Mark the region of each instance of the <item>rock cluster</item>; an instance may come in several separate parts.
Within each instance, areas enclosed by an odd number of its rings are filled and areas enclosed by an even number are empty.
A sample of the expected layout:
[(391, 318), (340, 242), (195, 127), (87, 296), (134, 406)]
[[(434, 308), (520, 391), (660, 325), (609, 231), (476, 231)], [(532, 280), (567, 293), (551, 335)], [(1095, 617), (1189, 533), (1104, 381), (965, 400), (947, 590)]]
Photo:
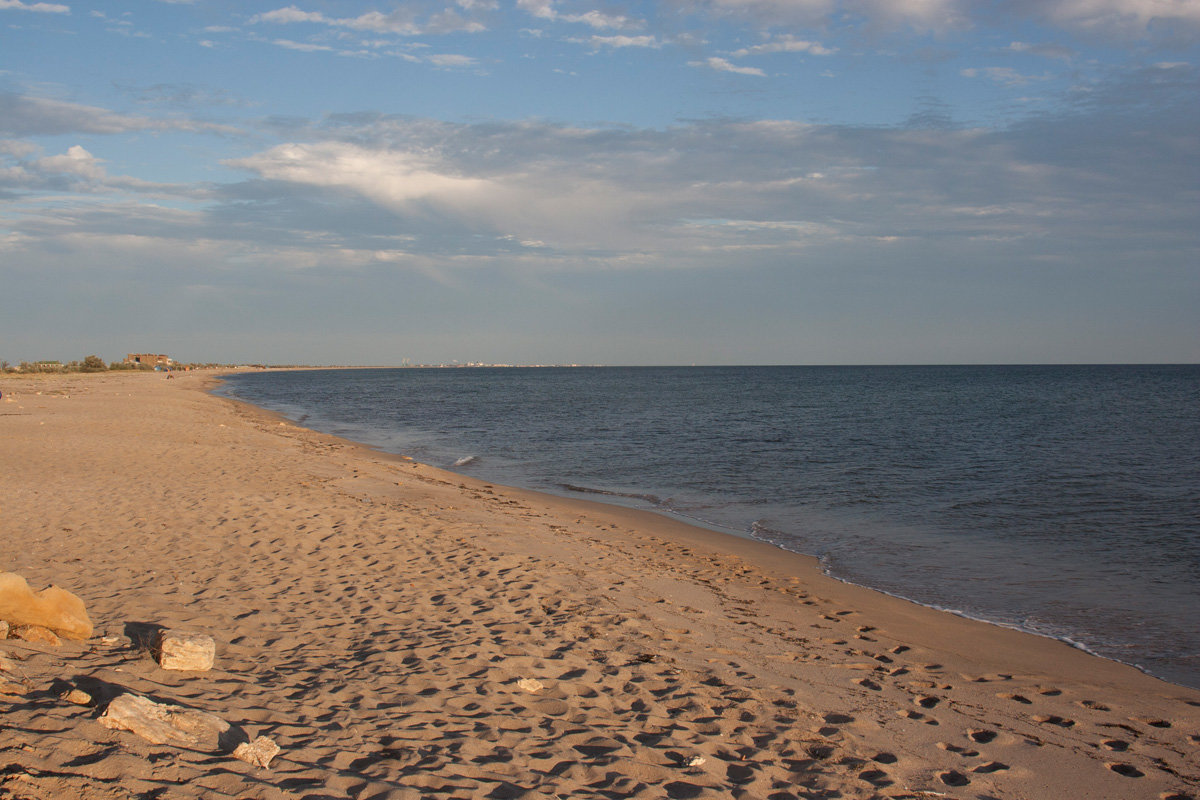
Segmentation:
[[(119, 693), (111, 699), (99, 721), (104, 727), (132, 732), (152, 743), (230, 755), (255, 766), (266, 768), (282, 750), (268, 737), (260, 736), (251, 741), (245, 731), (214, 714), (170, 703), (160, 702), (116, 687)], [(82, 601), (68, 591), (52, 586), (35, 593), (20, 575), (0, 571), (0, 639), (15, 638), (31, 643), (55, 646), (61, 645), (61, 639), (84, 640), (92, 636), (93, 628)], [(153, 642), (152, 652), (161, 669), (199, 672), (213, 669), (216, 649), (213, 637), (204, 634), (173, 630), (161, 630)], [(35, 687), (25, 678), (18, 679), (15, 663), (0, 652), (0, 695), (25, 695)], [(81, 707), (99, 704), (95, 697), (78, 686), (69, 686), (58, 695), (64, 701)], [(116, 638), (104, 637), (103, 644), (116, 643)]]

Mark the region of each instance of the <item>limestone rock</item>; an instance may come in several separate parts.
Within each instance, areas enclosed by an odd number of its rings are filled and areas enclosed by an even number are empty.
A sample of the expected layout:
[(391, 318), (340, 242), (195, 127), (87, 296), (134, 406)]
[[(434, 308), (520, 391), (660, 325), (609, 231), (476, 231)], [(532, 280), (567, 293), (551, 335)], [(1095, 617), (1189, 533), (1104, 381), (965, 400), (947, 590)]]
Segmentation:
[(518, 687), (527, 692), (535, 695), (545, 687), (539, 680), (527, 678), (522, 678), (517, 683)]
[(238, 745), (233, 753), (234, 757), (256, 766), (268, 768), (270, 761), (282, 751), (275, 742), (266, 736), (259, 736), (251, 742), (244, 742)]
[(14, 573), (0, 572), (0, 617), (14, 627), (21, 625), (38, 625), (49, 629), (69, 639), (82, 640), (91, 636), (93, 628), (81, 598), (53, 585), (34, 594), (24, 578)]
[(9, 629), (9, 623), (4, 620), (0, 620), (0, 640), (6, 639), (8, 637)]
[(22, 695), (26, 693), (29, 687), (23, 683), (0, 678), (0, 695)]
[(32, 643), (37, 643), (58, 646), (62, 643), (58, 635), (53, 631), (48, 628), (38, 625), (19, 625), (11, 629), (12, 637)]
[(170, 670), (207, 671), (213, 667), (215, 656), (215, 641), (208, 635), (167, 630), (160, 632), (156, 647), (158, 662), (161, 668)]
[(185, 748), (214, 752), (220, 751), (222, 743), (232, 729), (232, 725), (213, 714), (173, 705), (157, 703), (143, 696), (128, 693), (120, 695), (111, 701), (99, 722), (106, 728), (130, 731), (155, 744), (167, 744)]

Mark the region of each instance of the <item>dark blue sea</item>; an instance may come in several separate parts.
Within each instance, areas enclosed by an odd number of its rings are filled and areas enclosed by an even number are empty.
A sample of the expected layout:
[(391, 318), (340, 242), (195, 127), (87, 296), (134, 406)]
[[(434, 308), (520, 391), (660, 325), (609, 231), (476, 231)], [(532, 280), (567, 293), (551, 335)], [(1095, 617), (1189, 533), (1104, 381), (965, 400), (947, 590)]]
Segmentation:
[(1200, 366), (709, 367), (649, 368), (424, 368), (245, 373), (228, 378), (223, 393), (272, 409), (308, 426), (489, 481), (652, 509), (819, 557), (828, 574), (939, 608), (1056, 638), (1181, 684), (1200, 688)]

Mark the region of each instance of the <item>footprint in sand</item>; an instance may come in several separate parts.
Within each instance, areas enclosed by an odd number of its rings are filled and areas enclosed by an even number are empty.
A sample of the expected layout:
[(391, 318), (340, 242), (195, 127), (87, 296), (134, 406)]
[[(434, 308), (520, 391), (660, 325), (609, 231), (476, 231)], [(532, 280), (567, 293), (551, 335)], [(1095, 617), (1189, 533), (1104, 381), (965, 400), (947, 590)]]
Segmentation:
[(938, 774), (938, 776), (941, 781), (948, 786), (957, 787), (968, 785), (970, 781), (968, 777), (962, 773), (954, 770), (950, 770)]
[(998, 698), (1011, 700), (1015, 702), (1027, 705), (1032, 704), (1032, 701), (1020, 694), (1001, 693), (997, 695)]
[(868, 769), (859, 774), (860, 779), (869, 783), (876, 788), (883, 788), (891, 785), (894, 783), (885, 771), (877, 769)]
[(1070, 728), (1075, 725), (1075, 721), (1055, 715), (1034, 716), (1034, 721), (1041, 724), (1050, 724), (1065, 728)]
[(1126, 777), (1135, 778), (1143, 777), (1144, 773), (1132, 765), (1121, 763), (1107, 763), (1107, 768), (1113, 772)]
[(1154, 718), (1137, 718), (1137, 721), (1141, 722), (1151, 727), (1163, 729), (1168, 729), (1172, 727), (1172, 724), (1166, 720)]
[(992, 742), (996, 738), (997, 734), (993, 731), (979, 729), (981, 730), (972, 730), (967, 733), (967, 737), (976, 743), (985, 744)]

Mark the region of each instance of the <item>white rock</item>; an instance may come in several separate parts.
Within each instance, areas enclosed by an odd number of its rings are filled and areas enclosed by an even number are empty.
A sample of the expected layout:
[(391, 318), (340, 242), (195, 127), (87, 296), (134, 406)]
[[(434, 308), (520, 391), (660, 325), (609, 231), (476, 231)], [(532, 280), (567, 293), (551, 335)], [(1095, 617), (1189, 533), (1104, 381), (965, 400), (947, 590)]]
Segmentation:
[(173, 705), (156, 703), (148, 698), (127, 692), (113, 699), (98, 721), (106, 728), (130, 731), (155, 744), (168, 744), (185, 748), (207, 751), (219, 751), (222, 738), (232, 727), (229, 723), (210, 713)]
[(250, 742), (243, 742), (236, 747), (233, 753), (234, 757), (256, 766), (264, 768), (268, 767), (271, 760), (282, 751), (279, 747), (271, 738), (260, 736)]
[(215, 656), (215, 642), (209, 635), (165, 630), (159, 634), (156, 650), (160, 667), (168, 670), (207, 671), (213, 667)]
[(545, 688), (541, 682), (535, 679), (523, 678), (517, 682), (518, 687), (527, 692), (533, 694), (535, 694)]

